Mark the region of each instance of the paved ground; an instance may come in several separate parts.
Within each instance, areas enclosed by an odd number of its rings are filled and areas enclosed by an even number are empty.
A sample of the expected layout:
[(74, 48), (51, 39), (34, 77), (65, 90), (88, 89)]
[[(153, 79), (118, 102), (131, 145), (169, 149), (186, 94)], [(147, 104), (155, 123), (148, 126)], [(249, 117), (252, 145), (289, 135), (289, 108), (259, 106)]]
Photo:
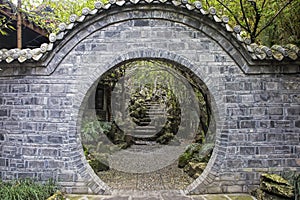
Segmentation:
[(109, 160), (109, 165), (111, 169), (107, 171), (99, 172), (98, 176), (113, 189), (122, 190), (152, 191), (163, 190), (183, 190), (195, 180), (186, 174), (183, 170), (178, 168), (178, 163), (177, 159), (182, 153), (188, 144), (181, 142), (182, 146), (172, 146), (156, 144), (148, 145), (133, 145), (128, 149), (116, 153), (111, 156)]
[[(255, 200), (255, 198), (247, 194), (235, 194), (201, 195), (185, 195), (182, 190), (194, 181), (194, 180), (177, 167), (177, 159), (182, 152), (176, 152), (172, 146), (167, 148), (165, 147), (163, 152), (167, 152), (168, 157), (173, 157), (169, 155), (174, 155), (172, 160), (165, 160), (166, 154), (161, 153), (161, 148), (157, 148), (157, 146), (151, 146), (134, 146), (130, 149), (115, 155), (110, 159), (110, 166), (116, 166), (108, 171), (98, 173), (98, 176), (113, 189), (112, 195), (79, 195), (71, 194), (66, 196), (68, 200)], [(161, 168), (156, 169), (157, 165)], [(129, 159), (124, 161), (124, 158)]]
[(122, 190), (133, 190), (142, 191), (165, 190), (183, 190), (194, 181), (194, 180), (185, 173), (177, 167), (177, 162), (160, 170), (148, 173), (136, 173), (134, 174), (122, 172), (112, 169), (108, 171), (98, 173), (98, 176), (113, 189)]
[(67, 195), (67, 200), (255, 200), (255, 198), (247, 194), (230, 194), (198, 195), (194, 195), (188, 196), (183, 194), (179, 192), (167, 191), (163, 191), (159, 192), (125, 192), (121, 194), (114, 194), (110, 196), (100, 195)]

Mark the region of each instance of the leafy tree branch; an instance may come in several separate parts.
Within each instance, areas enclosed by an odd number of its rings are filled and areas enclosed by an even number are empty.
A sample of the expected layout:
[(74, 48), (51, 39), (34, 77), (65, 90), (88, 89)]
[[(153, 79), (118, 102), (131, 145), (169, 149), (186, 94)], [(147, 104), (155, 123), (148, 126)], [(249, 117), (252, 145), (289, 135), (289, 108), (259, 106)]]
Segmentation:
[(276, 14), (272, 17), (268, 23), (259, 30), (261, 31), (257, 31), (259, 32), (255, 34), (255, 38), (256, 37), (264, 30), (269, 26), (270, 26), (271, 23), (278, 17), (280, 13), (282, 13), (285, 8), (293, 2), (293, 0), (290, 0), (284, 4), (285, 5), (281, 7), (280, 10), (278, 10)]

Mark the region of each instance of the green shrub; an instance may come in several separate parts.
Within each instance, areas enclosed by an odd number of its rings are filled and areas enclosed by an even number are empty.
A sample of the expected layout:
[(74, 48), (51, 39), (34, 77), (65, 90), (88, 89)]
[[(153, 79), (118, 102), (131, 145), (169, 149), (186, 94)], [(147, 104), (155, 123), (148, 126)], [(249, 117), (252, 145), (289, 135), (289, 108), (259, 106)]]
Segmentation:
[(184, 152), (184, 153), (180, 155), (178, 162), (178, 167), (180, 168), (184, 168), (192, 158), (193, 156), (194, 155), (190, 152)]
[(165, 134), (159, 137), (158, 137), (156, 141), (161, 144), (167, 144), (174, 138), (174, 134), (169, 132), (166, 132)]
[[(20, 179), (18, 180), (11, 181), (7, 182), (4, 182), (0, 180), (0, 199), (3, 200), (44, 200), (48, 198), (52, 195), (58, 190), (58, 186), (51, 180), (43, 184), (35, 182), (34, 180), (28, 179)], [(59, 199), (63, 199), (62, 197)]]
[(193, 143), (188, 146), (187, 147), (184, 153), (180, 155), (178, 162), (178, 167), (180, 168), (184, 168), (189, 162), (202, 163), (200, 162), (208, 163), (209, 160), (214, 147), (214, 144), (210, 143), (202, 144), (197, 143)]

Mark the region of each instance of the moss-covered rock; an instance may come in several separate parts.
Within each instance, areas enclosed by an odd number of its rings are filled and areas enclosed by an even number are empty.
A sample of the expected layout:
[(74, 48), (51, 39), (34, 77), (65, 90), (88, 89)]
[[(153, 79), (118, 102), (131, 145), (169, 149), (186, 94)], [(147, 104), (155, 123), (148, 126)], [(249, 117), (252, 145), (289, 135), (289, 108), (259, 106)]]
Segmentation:
[(206, 162), (206, 164), (209, 160), (214, 147), (214, 144), (210, 143), (206, 144), (193, 143), (189, 145), (183, 154), (179, 157), (179, 161), (178, 166), (181, 168), (183, 168), (187, 163), (192, 161), (195, 162)]
[(289, 185), (289, 184), (288, 180), (287, 180), (280, 176), (276, 174), (262, 174), (261, 177), (261, 181), (264, 182), (271, 182), (282, 185)]
[(119, 147), (119, 148), (124, 149), (128, 148), (129, 147), (133, 144), (132, 137), (127, 137), (129, 136), (125, 135), (124, 131), (122, 131), (114, 122), (111, 124), (111, 128), (109, 132), (105, 134), (107, 135), (107, 137), (111, 142)]
[(192, 143), (186, 148), (185, 152), (181, 155), (180, 156), (178, 160), (178, 166), (179, 168), (183, 168), (186, 173), (191, 177), (197, 179), (195, 178), (199, 177), (205, 168), (211, 156), (214, 146), (214, 144), (210, 143), (206, 144)]
[(192, 154), (189, 152), (183, 152), (185, 153), (181, 154), (178, 160), (178, 167), (180, 168), (184, 168), (188, 163), (191, 159), (192, 158)]
[(193, 154), (199, 153), (203, 145), (204, 144), (197, 143), (193, 143), (191, 144), (186, 148), (186, 152), (189, 152)]
[(156, 142), (157, 142), (161, 144), (167, 144), (174, 138), (174, 134), (169, 132), (166, 132), (166, 133), (157, 138)]
[(191, 177), (195, 179), (199, 177), (202, 173), (207, 165), (207, 163), (201, 162), (202, 163), (189, 162), (184, 168), (184, 172), (185, 172)]
[(200, 150), (202, 145), (197, 143), (193, 143), (189, 145), (186, 149), (184, 153), (179, 156), (178, 163), (178, 167), (180, 168), (184, 168), (187, 164), (193, 160), (196, 160), (193, 158), (196, 158), (197, 152), (198, 154)]
[(294, 187), (285, 179), (278, 175), (274, 174), (262, 174), (261, 177), (261, 181), (260, 186), (261, 190), (268, 192), (268, 193), (292, 199), (294, 196)]
[(103, 156), (96, 156), (98, 157), (88, 161), (90, 166), (91, 166), (91, 167), (95, 172), (106, 171), (110, 169), (107, 158), (105, 155), (101, 155)]
[(271, 194), (268, 193), (260, 189), (257, 189), (253, 191), (250, 193), (258, 199), (256, 200), (288, 200), (287, 198), (278, 196)]
[(292, 186), (284, 185), (282, 185), (274, 183), (262, 182), (260, 186), (262, 190), (270, 193), (275, 195), (282, 196), (288, 198), (293, 199), (294, 194), (294, 190)]
[(200, 150), (199, 151), (197, 159), (200, 162), (208, 162), (211, 156), (214, 146), (214, 144), (212, 143), (207, 143), (202, 145)]
[(295, 190), (294, 186), (289, 183), (289, 181), (280, 176), (276, 174), (262, 174), (261, 176), (260, 183), (260, 187), (252, 192), (253, 195), (257, 197), (258, 200), (294, 200), (295, 194), (294, 192)]
[(168, 144), (168, 145), (175, 146), (179, 146), (181, 143), (179, 139), (175, 136), (174, 137)]
[(201, 130), (197, 132), (195, 136), (194, 141), (196, 143), (204, 143), (205, 141), (205, 132), (202, 130)]

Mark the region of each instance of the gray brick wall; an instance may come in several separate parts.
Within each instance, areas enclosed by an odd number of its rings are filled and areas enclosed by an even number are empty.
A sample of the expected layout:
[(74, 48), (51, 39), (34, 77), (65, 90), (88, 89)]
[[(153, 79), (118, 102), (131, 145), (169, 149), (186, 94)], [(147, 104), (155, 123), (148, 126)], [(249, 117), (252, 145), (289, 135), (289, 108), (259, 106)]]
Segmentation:
[[(260, 74), (266, 70), (254, 67), (247, 71), (258, 70), (253, 75), (245, 74), (238, 64), (241, 58), (235, 54), (228, 54), (228, 44), (221, 45), (214, 39), (226, 37), (210, 27), (216, 25), (186, 17), (181, 10), (169, 10), (143, 11), (124, 9), (122, 13), (118, 12), (113, 15), (101, 15), (77, 27), (63, 42), (58, 45), (58, 49), (46, 63), (46, 68), (29, 68), (23, 71), (27, 76), (15, 76), (7, 74), (0, 79), (0, 177), (5, 180), (26, 177), (32, 177), (42, 181), (53, 178), (63, 185), (67, 192), (80, 193), (110, 193), (110, 188), (96, 176), (88, 165), (84, 157), (79, 135), (80, 119), (91, 88), (105, 71), (125, 61), (138, 58), (157, 58), (171, 61), (183, 66), (186, 71), (192, 72), (202, 81), (210, 96), (217, 127), (216, 147), (208, 166), (202, 175), (185, 190), (190, 193), (245, 192), (258, 184), (260, 172), (277, 172), (285, 170), (300, 170), (300, 78), (299, 74), (283, 74), (272, 72), (272, 66), (267, 71), (272, 74)], [(286, 71), (290, 70), (287, 64)], [(195, 28), (201, 24), (201, 28)]]

